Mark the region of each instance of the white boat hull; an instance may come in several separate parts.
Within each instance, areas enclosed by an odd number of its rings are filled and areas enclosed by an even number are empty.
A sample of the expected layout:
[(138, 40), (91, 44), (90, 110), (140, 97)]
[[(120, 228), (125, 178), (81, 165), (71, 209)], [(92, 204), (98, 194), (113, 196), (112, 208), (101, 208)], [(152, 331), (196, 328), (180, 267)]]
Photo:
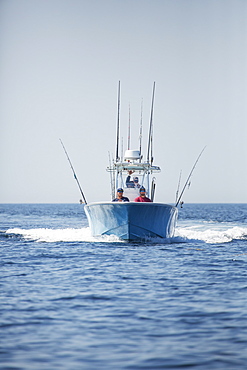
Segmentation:
[(178, 211), (176, 207), (166, 204), (161, 203), (129, 202), (100, 202), (87, 204), (84, 208), (87, 216), (92, 235), (94, 236), (105, 235), (115, 235), (121, 239), (126, 240), (142, 240), (149, 237), (171, 238), (174, 234)]

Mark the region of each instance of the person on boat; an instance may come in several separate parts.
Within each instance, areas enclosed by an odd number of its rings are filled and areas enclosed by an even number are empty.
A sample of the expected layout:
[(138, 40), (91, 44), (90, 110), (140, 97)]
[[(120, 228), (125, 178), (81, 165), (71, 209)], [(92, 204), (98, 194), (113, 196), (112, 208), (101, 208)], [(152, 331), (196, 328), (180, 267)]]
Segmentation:
[(139, 180), (138, 177), (134, 177), (132, 182), (130, 179), (131, 179), (131, 173), (132, 175), (133, 171), (128, 171), (128, 175), (129, 174), (126, 179), (126, 186), (129, 188), (139, 188), (142, 186), (139, 184)]
[(152, 202), (152, 200), (147, 197), (146, 196), (146, 191), (144, 187), (141, 187), (139, 191), (140, 195), (140, 196), (134, 199), (135, 202)]
[(118, 188), (117, 191), (117, 197), (111, 201), (115, 202), (129, 202), (129, 198), (123, 196), (123, 190), (122, 188)]

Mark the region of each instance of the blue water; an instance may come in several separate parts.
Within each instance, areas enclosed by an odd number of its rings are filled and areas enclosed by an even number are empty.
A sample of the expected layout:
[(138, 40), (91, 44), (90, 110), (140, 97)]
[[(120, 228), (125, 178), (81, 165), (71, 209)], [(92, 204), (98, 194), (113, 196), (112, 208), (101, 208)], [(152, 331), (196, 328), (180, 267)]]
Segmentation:
[(0, 206), (0, 263), (1, 267), (0, 322), (0, 368), (16, 370), (23, 369), (147, 369), (246, 369), (247, 357), (247, 204), (186, 204), (180, 209), (176, 235), (170, 240), (154, 240), (144, 243), (127, 243), (110, 236), (95, 238), (91, 237), (82, 205), (6, 204)]

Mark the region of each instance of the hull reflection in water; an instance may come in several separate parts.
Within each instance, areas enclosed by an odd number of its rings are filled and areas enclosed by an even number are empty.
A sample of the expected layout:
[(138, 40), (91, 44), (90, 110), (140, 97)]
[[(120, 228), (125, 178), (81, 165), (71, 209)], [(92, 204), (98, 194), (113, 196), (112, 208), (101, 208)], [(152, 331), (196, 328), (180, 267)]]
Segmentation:
[(104, 235), (115, 235), (121, 239), (126, 240), (140, 240), (151, 237), (171, 238), (174, 234), (178, 211), (176, 207), (167, 204), (157, 203), (137, 203), (127, 202), (118, 203), (112, 202), (99, 202), (97, 203), (91, 203), (85, 206), (85, 210), (93, 236)]

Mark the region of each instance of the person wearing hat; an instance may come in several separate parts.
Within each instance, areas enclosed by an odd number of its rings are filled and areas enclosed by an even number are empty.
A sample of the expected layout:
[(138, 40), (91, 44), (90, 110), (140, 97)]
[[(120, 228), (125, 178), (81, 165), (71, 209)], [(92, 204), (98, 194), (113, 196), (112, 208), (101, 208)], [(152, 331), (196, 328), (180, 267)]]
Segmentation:
[(146, 196), (146, 191), (144, 187), (141, 187), (139, 191), (140, 195), (140, 196), (134, 199), (135, 202), (152, 202), (152, 200), (147, 197)]
[(130, 175), (135, 171), (128, 171), (128, 175), (129, 174), (126, 179), (126, 186), (129, 188), (140, 188), (141, 184), (140, 186), (139, 181), (138, 177), (134, 177), (132, 182), (130, 179), (131, 177)]
[(123, 196), (123, 190), (122, 188), (118, 188), (117, 191), (117, 197), (111, 201), (116, 202), (129, 202), (129, 199), (128, 198)]

